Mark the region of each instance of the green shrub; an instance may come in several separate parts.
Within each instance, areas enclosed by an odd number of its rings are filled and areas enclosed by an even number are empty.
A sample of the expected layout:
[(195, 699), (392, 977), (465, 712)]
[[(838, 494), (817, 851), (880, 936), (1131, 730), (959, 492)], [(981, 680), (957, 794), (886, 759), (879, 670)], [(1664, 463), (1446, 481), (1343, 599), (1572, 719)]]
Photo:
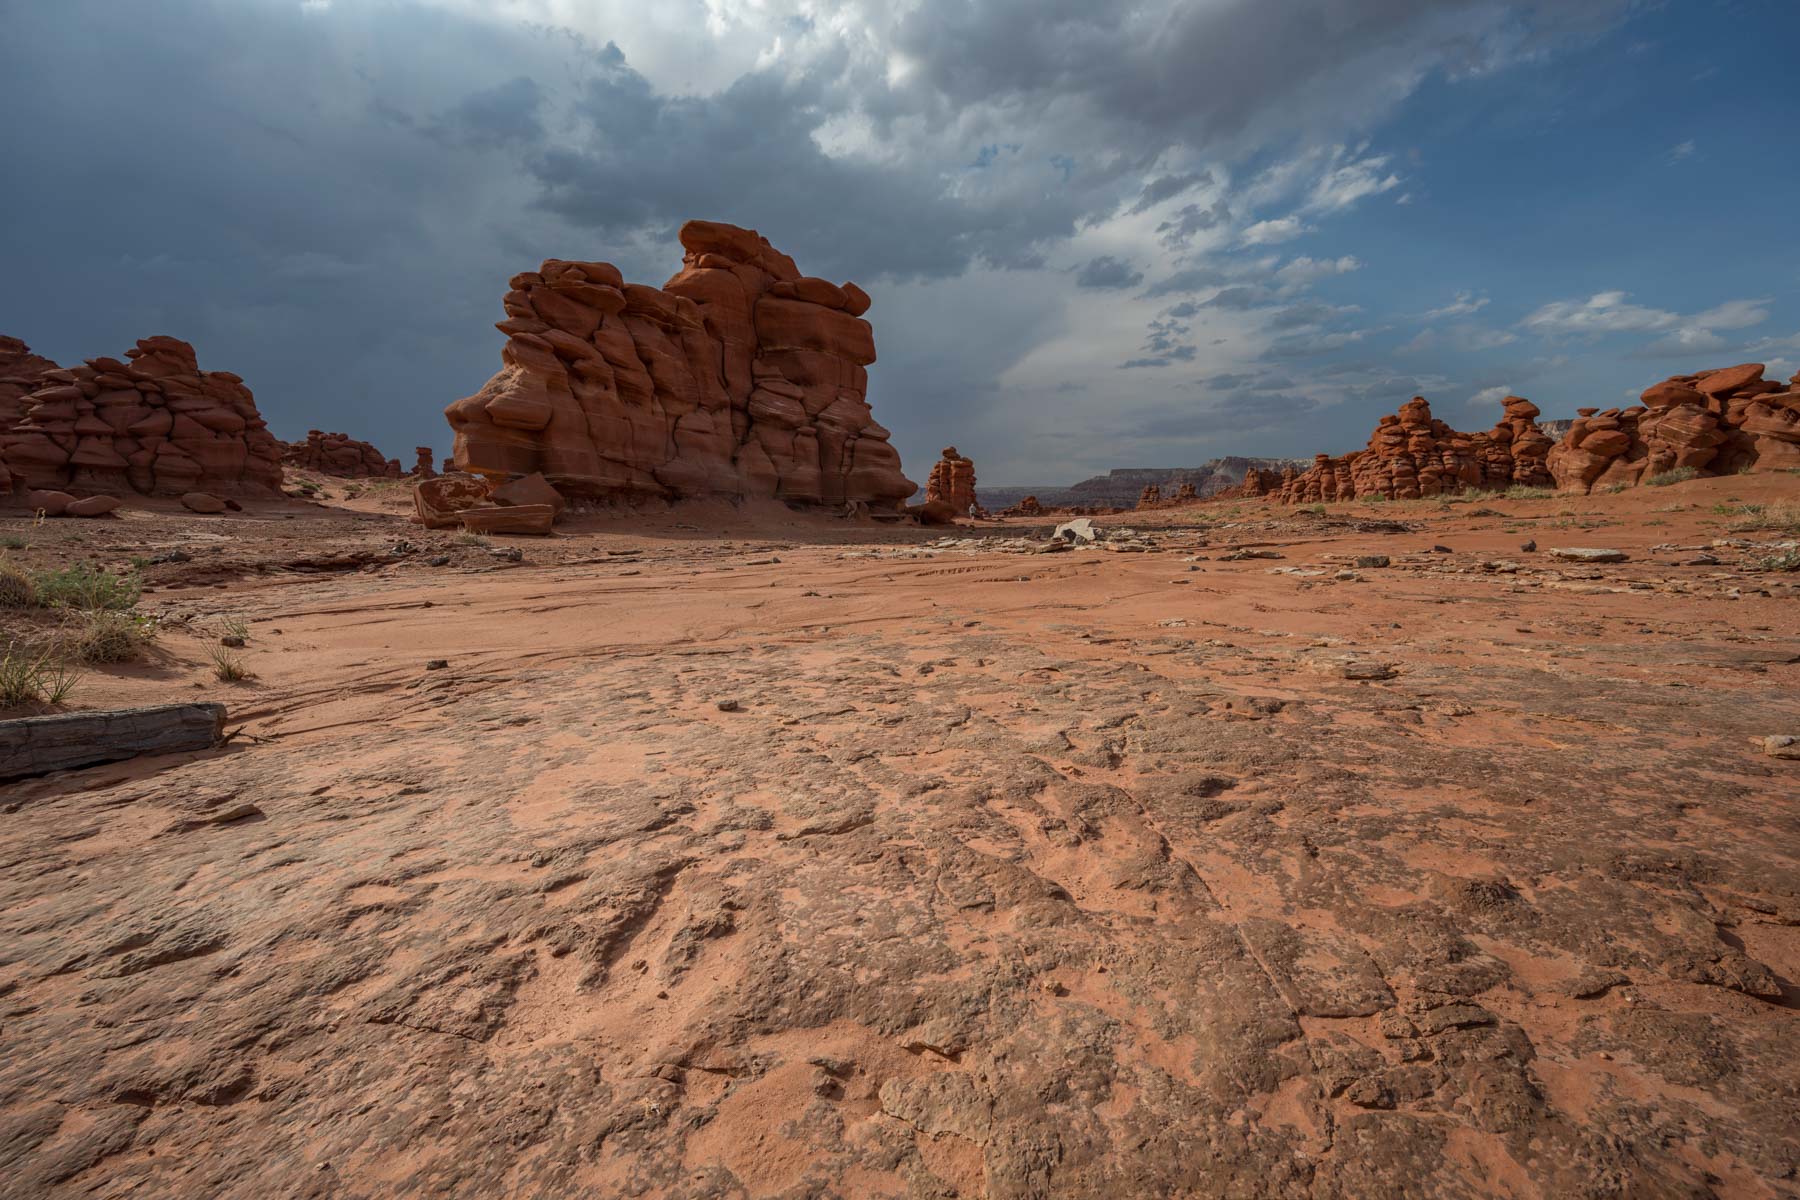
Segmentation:
[(94, 664), (129, 662), (138, 659), (156, 636), (156, 627), (152, 621), (132, 614), (103, 610), (84, 612), (62, 642), (66, 656), (80, 662)]
[(1555, 493), (1551, 488), (1514, 484), (1506, 489), (1502, 496), (1508, 499), (1543, 499), (1552, 497)]
[(37, 571), (32, 574), (37, 606), (75, 609), (85, 611), (124, 611), (134, 606), (142, 594), (142, 579), (134, 571), (119, 576), (84, 563), (61, 569)]

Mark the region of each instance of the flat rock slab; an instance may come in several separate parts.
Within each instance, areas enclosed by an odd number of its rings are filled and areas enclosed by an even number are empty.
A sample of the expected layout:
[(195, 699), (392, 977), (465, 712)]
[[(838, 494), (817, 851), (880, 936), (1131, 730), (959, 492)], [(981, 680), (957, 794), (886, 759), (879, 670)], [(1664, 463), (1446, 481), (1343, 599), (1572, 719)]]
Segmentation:
[(1599, 548), (1565, 547), (1567, 548), (1551, 548), (1547, 552), (1550, 556), (1564, 560), (1594, 563), (1612, 563), (1628, 561), (1629, 555), (1617, 549)]
[(220, 703), (204, 703), (65, 714), (0, 721), (0, 779), (13, 779), (153, 754), (173, 753), (210, 748), (221, 738), (227, 709)]
[(516, 504), (505, 506), (484, 506), (465, 509), (455, 515), (466, 531), (478, 533), (513, 533), (543, 535), (550, 534), (558, 510), (550, 504)]

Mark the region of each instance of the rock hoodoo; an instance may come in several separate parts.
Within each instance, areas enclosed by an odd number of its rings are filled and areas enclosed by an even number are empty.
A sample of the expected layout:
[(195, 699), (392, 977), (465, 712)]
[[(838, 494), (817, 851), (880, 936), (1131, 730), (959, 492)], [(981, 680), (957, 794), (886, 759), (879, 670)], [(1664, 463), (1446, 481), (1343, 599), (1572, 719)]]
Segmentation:
[(1536, 427), (1537, 407), (1521, 397), (1506, 397), (1503, 417), (1491, 431), (1461, 434), (1432, 416), (1428, 401), (1418, 396), (1381, 420), (1364, 450), (1340, 457), (1318, 454), (1312, 467), (1303, 472), (1283, 471), (1277, 480), (1267, 472), (1249, 471), (1243, 487), (1243, 495), (1273, 495), (1285, 503), (1300, 503), (1381, 495), (1391, 499), (1419, 498), (1467, 489), (1502, 489), (1513, 485), (1548, 486), (1552, 480), (1545, 461), (1553, 443)]
[(860, 288), (806, 276), (753, 230), (696, 220), (681, 228), (685, 267), (660, 289), (626, 283), (610, 263), (551, 260), (512, 279), (505, 305), (503, 368), (479, 393), (450, 405), (445, 412), (456, 434), (453, 458), (459, 469), (504, 478), (541, 471), (562, 493), (574, 497), (773, 497), (796, 504), (896, 509), (918, 488), (901, 473), (900, 459), (866, 403), (867, 368), (876, 358), (871, 327), (862, 317), (871, 300)]
[(371, 443), (351, 438), (348, 434), (310, 430), (305, 440), (283, 444), (283, 463), (329, 475), (351, 478), (400, 478), (404, 472), (399, 460), (386, 458)]
[(1688, 469), (1706, 475), (1729, 475), (1744, 470), (1800, 469), (1800, 373), (1785, 384), (1763, 378), (1764, 364), (1750, 364), (1672, 377), (1643, 391), (1641, 405), (1622, 409), (1579, 409), (1577, 418), (1550, 454), (1549, 465), (1561, 490), (1581, 493), (1598, 486), (1634, 485), (1671, 470)]
[(953, 446), (944, 448), (940, 459), (931, 470), (926, 487), (925, 498), (926, 503), (936, 501), (948, 504), (957, 516), (968, 515), (972, 509), (979, 508), (976, 496), (976, 477), (972, 460), (961, 456)]
[(434, 453), (430, 447), (415, 447), (416, 461), (411, 473), (415, 477), (422, 479), (430, 479), (436, 477), (436, 472), (434, 468)]
[(123, 360), (106, 357), (90, 359), (82, 366), (44, 371), (35, 389), (20, 398), (18, 418), (0, 430), (0, 455), (18, 485), (47, 490), (115, 491), (127, 488), (146, 494), (180, 495), (201, 488), (217, 492), (276, 492), (282, 483), (281, 444), (269, 433), (242, 378), (227, 371), (200, 371), (192, 346), (172, 337), (141, 339)]

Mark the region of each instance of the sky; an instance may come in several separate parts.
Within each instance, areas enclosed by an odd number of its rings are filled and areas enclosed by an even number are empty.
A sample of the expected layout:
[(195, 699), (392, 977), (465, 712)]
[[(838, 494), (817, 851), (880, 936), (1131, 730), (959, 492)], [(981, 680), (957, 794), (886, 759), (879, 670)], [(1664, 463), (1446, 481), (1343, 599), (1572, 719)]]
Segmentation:
[(1062, 484), (1115, 467), (1188, 466), (1222, 454), (1303, 455), (1360, 448), (1377, 418), (1418, 393), (1458, 429), (1490, 427), (1507, 392), (1529, 396), (1551, 417), (1622, 404), (1667, 375), (1754, 359), (1785, 378), (1800, 366), (1800, 175), (1799, 2), (1783, 0), (157, 0), (0, 0), (1, 329), (62, 363), (119, 352), (152, 333), (193, 341), (203, 367), (242, 374), (277, 435), (341, 429), (409, 461), (413, 445), (450, 446), (442, 409), (498, 370), (505, 279), (547, 257), (615, 261), (631, 280), (660, 284), (680, 267), (679, 224), (695, 217), (755, 227), (809, 273), (866, 287), (879, 355), (868, 398), (918, 481), (947, 444), (974, 458), (982, 484)]

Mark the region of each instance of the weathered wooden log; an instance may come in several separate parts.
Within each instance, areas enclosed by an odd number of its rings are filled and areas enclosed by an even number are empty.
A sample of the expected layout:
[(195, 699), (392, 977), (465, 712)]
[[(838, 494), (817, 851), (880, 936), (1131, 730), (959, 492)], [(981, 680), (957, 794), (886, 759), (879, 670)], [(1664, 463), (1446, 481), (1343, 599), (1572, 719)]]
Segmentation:
[(220, 742), (227, 711), (221, 703), (198, 703), (55, 715), (0, 721), (0, 779), (13, 779), (147, 755), (206, 749)]

